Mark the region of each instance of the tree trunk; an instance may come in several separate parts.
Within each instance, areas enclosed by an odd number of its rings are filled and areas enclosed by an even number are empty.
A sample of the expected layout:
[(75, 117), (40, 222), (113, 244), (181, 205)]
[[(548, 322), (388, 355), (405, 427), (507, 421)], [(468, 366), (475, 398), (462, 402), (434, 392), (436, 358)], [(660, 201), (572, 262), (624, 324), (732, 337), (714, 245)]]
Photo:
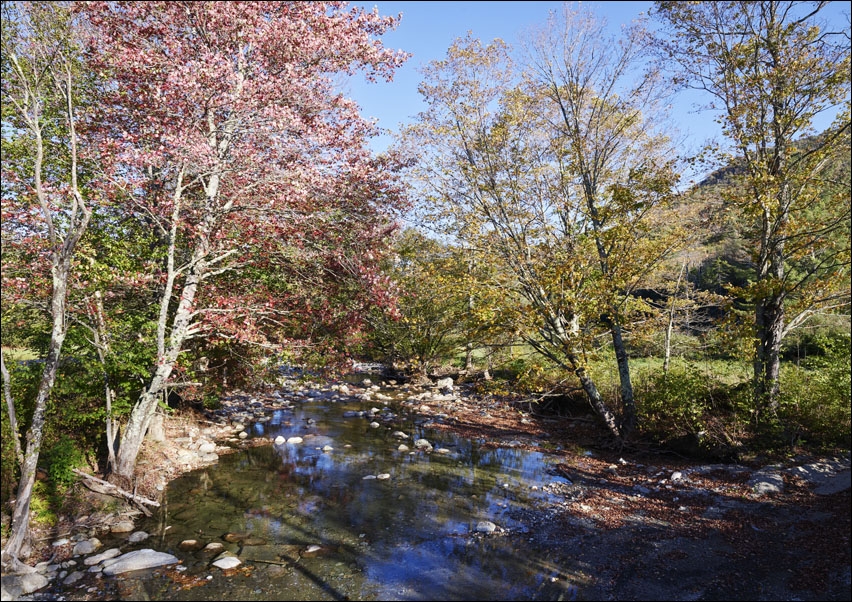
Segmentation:
[(19, 556), (29, 529), (29, 511), (43, 436), (47, 402), (54, 384), (63, 342), (66, 334), (64, 316), (67, 275), (67, 271), (54, 269), (54, 283), (51, 309), (53, 320), (50, 345), (36, 399), (31, 424), (27, 434), (27, 442), (15, 504), (10, 535), (2, 552), (2, 565), (14, 568), (20, 564)]
[(685, 271), (686, 265), (686, 261), (684, 260), (676, 282), (675, 288), (672, 295), (669, 312), (669, 317), (665, 334), (664, 351), (664, 358), (663, 369), (664, 375), (667, 375), (670, 367), (671, 347), (671, 342), (676, 306), (676, 301), (680, 283)]
[(575, 372), (590, 403), (600, 418), (602, 418), (610, 433), (620, 442), (622, 436), (617, 423), (615, 415), (607, 408), (596, 387), (593, 381), (583, 367), (577, 367)]
[(773, 414), (777, 411), (780, 373), (780, 352), (783, 333), (783, 322), (784, 314), (782, 302), (774, 298), (770, 298), (758, 304), (755, 314), (755, 320), (757, 332), (754, 365), (754, 382), (756, 419), (761, 421), (766, 412)]
[(24, 456), (20, 441), (19, 430), (16, 417), (16, 412), (13, 399), (11, 393), (11, 382), (10, 375), (7, 369), (2, 349), (0, 349), (0, 372), (2, 374), (4, 397), (10, 422), (10, 429), (12, 434), (15, 454), (19, 467), (23, 466), (24, 462)]
[(629, 360), (624, 343), (622, 335), (622, 330), (619, 324), (613, 323), (610, 329), (618, 368), (622, 402), (622, 419), (620, 429), (621, 436), (626, 437), (634, 430), (637, 424), (637, 414), (629, 367)]
[[(173, 319), (171, 333), (167, 347), (163, 353), (158, 353), (157, 367), (147, 387), (142, 393), (133, 408), (122, 435), (116, 461), (115, 471), (118, 477), (130, 481), (134, 476), (136, 461), (149, 425), (185, 341), (188, 336), (193, 315), (192, 309), (198, 287), (203, 278), (204, 268), (203, 260), (195, 261), (196, 269), (187, 276), (178, 307)], [(162, 303), (167, 304), (169, 299), (164, 299)]]

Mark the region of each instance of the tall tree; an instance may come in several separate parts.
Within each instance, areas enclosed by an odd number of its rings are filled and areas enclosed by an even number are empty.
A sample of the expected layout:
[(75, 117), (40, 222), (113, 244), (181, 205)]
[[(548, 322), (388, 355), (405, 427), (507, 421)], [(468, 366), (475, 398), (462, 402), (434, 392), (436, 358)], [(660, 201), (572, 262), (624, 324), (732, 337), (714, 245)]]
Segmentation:
[[(396, 21), (337, 2), (87, 2), (79, 8), (91, 22), (89, 49), (94, 68), (110, 77), (113, 84), (104, 92), (101, 144), (119, 158), (121, 167), (114, 172), (114, 193), (138, 219), (147, 221), (159, 236), (159, 265), (151, 277), (157, 284), (156, 360), (150, 377), (123, 430), (115, 467), (117, 476), (131, 479), (143, 437), (187, 341), (223, 330), (245, 339), (260, 331), (260, 322), (274, 323), (318, 312), (343, 322), (336, 300), (355, 283), (375, 298), (384, 291), (376, 271), (387, 233), (393, 226), (386, 214), (399, 198), (388, 169), (366, 151), (365, 140), (373, 127), (361, 118), (354, 103), (334, 90), (332, 75), (365, 70), (368, 78), (389, 77), (406, 56), (383, 48), (376, 39)], [(257, 277), (278, 272), (286, 281)], [(323, 291), (315, 300), (309, 293)]]
[[(491, 261), (499, 261), (512, 278), (493, 283), (514, 298), (514, 319), (519, 333), (531, 347), (577, 376), (593, 407), (617, 439), (629, 434), (637, 421), (622, 333), (631, 305), (630, 292), (667, 251), (666, 227), (654, 228), (653, 218), (667, 205), (675, 179), (665, 141), (652, 135), (641, 112), (644, 89), (624, 92), (624, 74), (633, 52), (608, 54), (613, 44), (600, 40), (589, 16), (565, 12), (575, 23), (555, 23), (531, 44), (530, 62), (523, 69), (512, 66), (506, 45), (498, 40), (486, 47), (471, 39), (457, 41), (449, 50), (447, 59), (432, 64), (420, 89), (430, 106), (410, 132), (422, 157), (419, 166), (431, 222), (445, 222), (448, 232)], [(621, 413), (614, 411), (600, 394), (587, 369), (585, 354), (602, 324), (613, 336), (622, 383)], [(583, 62), (591, 56), (602, 56), (601, 63)]]
[[(679, 81), (709, 94), (733, 153), (722, 156), (728, 162), (741, 162), (743, 168), (736, 184), (726, 195), (726, 201), (739, 212), (757, 280), (743, 292), (754, 304), (754, 393), (758, 420), (775, 410), (778, 402), (781, 342), (787, 334), (817, 312), (849, 304), (849, 228), (850, 212), (849, 183), (834, 181), (827, 168), (835, 159), (850, 153), (850, 69), (849, 22), (821, 23), (821, 16), (829, 2), (734, 2), (701, 3), (657, 2), (656, 12), (671, 35), (659, 42), (665, 60), (676, 63)], [(837, 111), (837, 118), (828, 130), (817, 135), (812, 126), (817, 115)]]
[[(2, 7), (2, 85), (4, 154), (3, 171), (3, 233), (4, 253), (3, 286), (4, 296), (18, 297), (35, 294), (40, 280), (34, 274), (44, 274), (43, 301), (51, 322), (50, 339), (26, 437), (26, 444), (9, 539), (2, 553), (3, 566), (20, 567), (19, 557), (29, 527), (29, 511), (44, 428), (46, 412), (67, 331), (66, 312), (67, 290), (76, 248), (90, 221), (91, 208), (83, 188), (77, 99), (82, 78), (74, 23), (67, 5), (60, 3), (8, 3)], [(5, 264), (10, 255), (30, 257), (27, 278), (20, 271), (23, 266)]]
[(636, 411), (624, 331), (629, 309), (630, 292), (669, 249), (676, 239), (649, 235), (652, 228), (660, 235), (660, 210), (669, 203), (676, 180), (673, 149), (660, 129), (665, 89), (658, 72), (641, 69), (648, 56), (646, 36), (639, 22), (622, 31), (620, 36), (608, 34), (606, 21), (594, 17), (587, 9), (565, 3), (561, 14), (552, 15), (547, 25), (527, 43), (530, 80), (541, 89), (552, 109), (547, 124), (560, 148), (561, 180), (580, 201), (580, 208), (597, 253), (600, 275), (607, 291), (602, 297), (601, 313), (609, 329), (619, 373), (621, 399), (624, 409), (622, 430), (628, 432), (635, 427)]

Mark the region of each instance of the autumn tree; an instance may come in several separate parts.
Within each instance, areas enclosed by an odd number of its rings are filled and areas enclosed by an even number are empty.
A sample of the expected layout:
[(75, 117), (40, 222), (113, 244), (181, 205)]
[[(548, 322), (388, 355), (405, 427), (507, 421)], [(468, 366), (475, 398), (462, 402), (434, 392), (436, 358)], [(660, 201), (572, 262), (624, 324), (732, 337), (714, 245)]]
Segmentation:
[[(155, 360), (150, 376), (123, 429), (115, 469), (118, 476), (130, 479), (148, 425), (188, 342), (219, 332), (243, 339), (263, 336), (264, 327), (284, 322), (292, 326), (317, 313), (342, 322), (359, 312), (351, 290), (355, 286), (364, 300), (381, 301), (386, 291), (376, 268), (393, 224), (387, 213), (399, 198), (387, 166), (371, 157), (364, 143), (373, 126), (361, 119), (355, 104), (334, 89), (333, 74), (366, 71), (368, 78), (389, 77), (405, 56), (383, 48), (376, 38), (396, 22), (339, 2), (90, 2), (78, 8), (90, 24), (88, 49), (92, 67), (113, 83), (104, 87), (100, 137), (104, 152), (112, 152), (121, 166), (114, 171), (112, 193), (130, 213), (156, 233), (157, 262), (149, 276), (156, 294)], [(259, 271), (281, 274), (281, 278), (258, 279)]]
[[(510, 60), (507, 46), (497, 39), (487, 47), (470, 38), (453, 43), (445, 60), (432, 63), (420, 89), (430, 107), (408, 133), (421, 153), (419, 167), (428, 221), (445, 225), (446, 231), (491, 261), (499, 262), (512, 277), (499, 283), (501, 291), (514, 299), (514, 324), (521, 337), (538, 352), (576, 375), (594, 408), (617, 439), (630, 433), (637, 420), (622, 331), (634, 301), (630, 293), (670, 247), (661, 213), (671, 196), (675, 177), (666, 141), (657, 135), (642, 112), (653, 97), (651, 82), (630, 68), (639, 68), (637, 46), (603, 38), (602, 26), (590, 16), (568, 10), (529, 42), (528, 62), (517, 68)], [(585, 356), (601, 326), (611, 332), (622, 382), (622, 412), (616, 413), (601, 396), (587, 369)]]
[[(2, 7), (3, 199), (3, 303), (35, 302), (50, 319), (50, 336), (39, 385), (33, 402), (9, 539), (2, 553), (3, 566), (20, 567), (18, 559), (28, 530), (30, 505), (44, 430), (46, 414), (68, 328), (66, 312), (67, 291), (77, 245), (87, 229), (92, 211), (83, 180), (83, 163), (78, 129), (83, 120), (78, 105), (80, 83), (83, 79), (74, 21), (66, 5), (59, 3), (8, 3)], [(8, 375), (4, 361), (4, 387), (8, 393)], [(14, 404), (8, 403), (10, 415), (14, 410)]]
[[(836, 181), (827, 169), (833, 161), (850, 153), (849, 87), (850, 77), (849, 23), (827, 23), (820, 20), (828, 2), (657, 2), (656, 12), (670, 35), (658, 43), (664, 60), (677, 66), (677, 81), (708, 93), (730, 147), (720, 152), (722, 161), (737, 167), (736, 184), (728, 189), (724, 199), (737, 213), (755, 273), (755, 280), (740, 292), (753, 304), (755, 414), (758, 421), (775, 412), (778, 403), (781, 342), (785, 336), (817, 313), (849, 305), (850, 221), (849, 183)], [(814, 132), (814, 120), (824, 112), (838, 113), (834, 122), (825, 132)]]
[(666, 90), (658, 73), (640, 68), (647, 56), (647, 39), (639, 23), (623, 30), (619, 38), (606, 32), (606, 22), (585, 11), (565, 4), (561, 15), (552, 15), (546, 27), (528, 41), (528, 78), (546, 99), (551, 117), (546, 123), (559, 147), (560, 181), (578, 201), (585, 228), (594, 243), (601, 283), (601, 315), (609, 330), (619, 372), (621, 399), (624, 409), (623, 430), (628, 432), (635, 427), (636, 411), (624, 331), (632, 299), (630, 293), (679, 239), (663, 235), (666, 230), (674, 231), (665, 214), (676, 183), (675, 154), (661, 127)]
[(389, 311), (378, 309), (371, 312), (371, 341), (374, 351), (385, 359), (425, 374), (436, 362), (453, 362), (458, 355), (465, 354), (465, 370), (474, 370), (473, 352), (492, 347), (494, 339), (502, 333), (500, 299), (486, 283), (491, 279), (489, 266), (468, 249), (440, 241), (411, 227), (397, 237), (393, 257), (388, 260), (387, 270), (398, 291), (398, 304)]

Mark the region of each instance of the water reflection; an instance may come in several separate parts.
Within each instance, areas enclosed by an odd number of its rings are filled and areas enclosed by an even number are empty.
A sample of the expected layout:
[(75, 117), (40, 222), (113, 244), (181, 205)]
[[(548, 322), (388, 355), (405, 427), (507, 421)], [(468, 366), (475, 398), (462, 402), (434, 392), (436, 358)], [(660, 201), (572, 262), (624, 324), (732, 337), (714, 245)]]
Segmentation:
[[(243, 599), (270, 600), (351, 599), (355, 600), (536, 599), (546, 579), (547, 550), (530, 549), (518, 510), (548, 499), (543, 484), (564, 480), (549, 474), (545, 455), (516, 449), (493, 449), (409, 422), (370, 427), (368, 418), (351, 416), (364, 405), (310, 401), (276, 412), (267, 422), (253, 426), (254, 437), (303, 437), (303, 442), (250, 448), (221, 458), (217, 465), (190, 474), (170, 484), (160, 517), (143, 527), (159, 535), (158, 548), (182, 558), (187, 575), (212, 576), (205, 585), (183, 589), (175, 585), (144, 588), (151, 599), (194, 600)], [(210, 566), (211, 553), (180, 550), (181, 541), (222, 542), (227, 550), (239, 554), (245, 569), (226, 574)], [(425, 437), (436, 447), (448, 448), (449, 454), (398, 451), (400, 440), (392, 435), (399, 429), (412, 438)], [(491, 521), (500, 527), (494, 536), (475, 533), (479, 521)]]

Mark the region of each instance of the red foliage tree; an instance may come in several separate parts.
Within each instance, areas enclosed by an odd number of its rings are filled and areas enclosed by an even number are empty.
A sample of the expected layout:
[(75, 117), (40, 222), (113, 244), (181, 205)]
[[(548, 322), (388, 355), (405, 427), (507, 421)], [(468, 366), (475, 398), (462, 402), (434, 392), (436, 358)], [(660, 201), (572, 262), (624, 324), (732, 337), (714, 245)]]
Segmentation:
[(79, 6), (91, 25), (88, 46), (92, 65), (107, 81), (100, 124), (100, 148), (118, 158), (111, 195), (158, 232), (163, 258), (159, 265), (157, 361), (123, 431), (115, 471), (120, 477), (132, 477), (141, 442), (182, 350), (190, 339), (211, 335), (259, 338), (274, 324), (293, 327), (301, 323), (327, 322), (330, 330), (345, 324), (352, 326), (363, 304), (390, 299), (377, 268), (392, 224), (392, 210), (400, 207), (402, 197), (387, 163), (372, 156), (365, 144), (374, 126), (362, 118), (355, 103), (336, 91), (333, 76), (364, 71), (368, 79), (389, 78), (407, 55), (387, 49), (376, 39), (397, 21), (338, 2), (91, 2)]

